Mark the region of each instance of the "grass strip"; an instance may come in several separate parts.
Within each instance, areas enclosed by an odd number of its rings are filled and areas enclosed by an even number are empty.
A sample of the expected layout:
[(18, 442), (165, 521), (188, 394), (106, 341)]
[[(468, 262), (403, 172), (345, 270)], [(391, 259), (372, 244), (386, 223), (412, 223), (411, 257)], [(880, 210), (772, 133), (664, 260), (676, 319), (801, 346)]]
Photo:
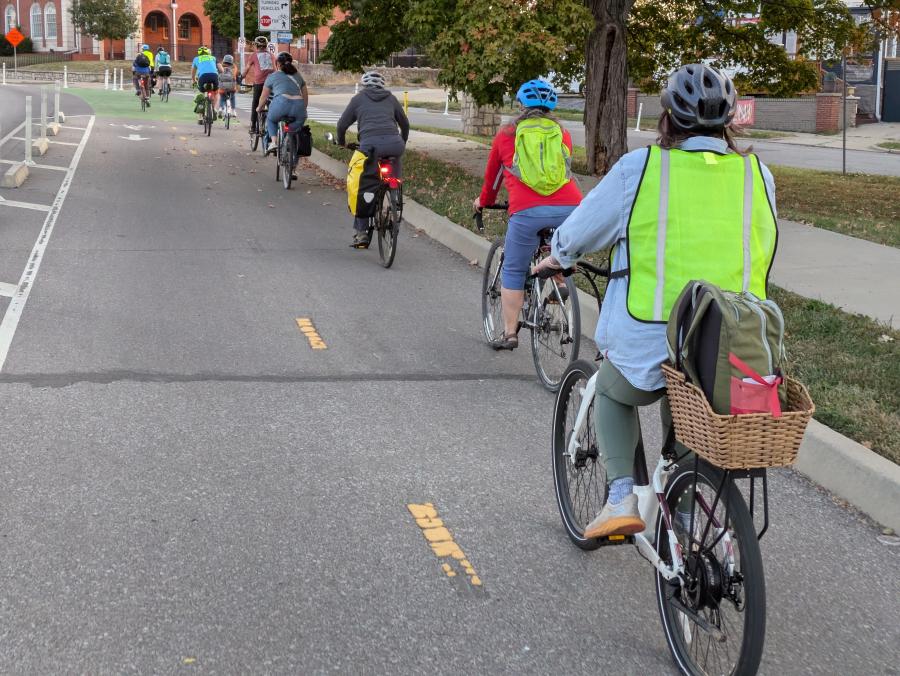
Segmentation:
[[(772, 296), (784, 311), (787, 325), (786, 343), (791, 373), (807, 385), (817, 406), (816, 418), (833, 429), (867, 446), (890, 460), (900, 463), (900, 333), (864, 316), (848, 314), (826, 303), (809, 299), (779, 288), (772, 288)], [(410, 150), (404, 155), (405, 191), (411, 198), (456, 223), (474, 231), (471, 202), (480, 191), (481, 180), (453, 164), (432, 157), (422, 152)], [(337, 159), (348, 162), (351, 153), (326, 142), (323, 137), (327, 127), (312, 122), (316, 148)], [(503, 213), (486, 211), (484, 220), (488, 239), (505, 234), (506, 219)], [(588, 258), (598, 264), (604, 257), (602, 251)], [(589, 293), (591, 289), (582, 278), (578, 285)]]
[(141, 111), (139, 98), (131, 91), (131, 79), (126, 79), (127, 91), (109, 91), (101, 89), (69, 88), (66, 93), (78, 96), (90, 105), (98, 117), (103, 118), (172, 122), (196, 122), (197, 118), (193, 111), (193, 102), (191, 98), (172, 95), (168, 102), (161, 102), (157, 94), (151, 97), (151, 107), (146, 111)]
[(780, 217), (807, 223), (847, 235), (894, 247), (900, 247), (900, 177), (859, 174), (843, 175), (839, 173), (777, 166), (770, 166), (775, 179), (778, 212)]
[(771, 296), (783, 310), (786, 320), (785, 340), (789, 363), (788, 371), (807, 386), (816, 405), (815, 419), (900, 465), (900, 333), (865, 316), (846, 313), (826, 303), (806, 298), (779, 288), (771, 288)]
[(900, 150), (900, 141), (886, 141), (875, 144), (879, 147), (890, 150)]

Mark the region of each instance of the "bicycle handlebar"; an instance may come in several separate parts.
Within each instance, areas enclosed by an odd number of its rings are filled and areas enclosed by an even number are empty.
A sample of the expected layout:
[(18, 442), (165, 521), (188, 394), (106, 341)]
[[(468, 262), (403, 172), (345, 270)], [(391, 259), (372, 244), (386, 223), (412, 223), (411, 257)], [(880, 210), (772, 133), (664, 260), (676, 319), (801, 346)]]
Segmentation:
[(505, 211), (508, 210), (509, 206), (508, 202), (504, 203), (499, 203), (491, 205), (482, 206), (481, 209), (475, 212), (472, 217), (479, 232), (484, 233), (483, 216), (483, 210), (487, 209), (490, 210), (501, 210)]

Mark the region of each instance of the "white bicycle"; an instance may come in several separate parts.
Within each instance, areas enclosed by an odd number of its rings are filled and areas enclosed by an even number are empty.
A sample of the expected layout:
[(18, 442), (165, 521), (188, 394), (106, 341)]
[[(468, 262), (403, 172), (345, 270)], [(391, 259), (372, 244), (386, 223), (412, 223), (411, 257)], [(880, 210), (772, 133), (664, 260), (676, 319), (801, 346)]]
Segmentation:
[[(668, 438), (653, 475), (649, 479), (642, 440), (636, 448), (634, 474), (640, 512), (647, 529), (633, 536), (615, 535), (598, 539), (585, 539), (583, 530), (605, 504), (608, 488), (594, 423), (593, 407), (597, 367), (581, 359), (572, 363), (564, 375), (555, 403), (553, 439), (553, 473), (559, 511), (569, 538), (581, 549), (593, 550), (606, 545), (633, 544), (655, 570), (657, 605), (668, 645), (678, 668), (685, 674), (756, 674), (761, 658), (765, 632), (765, 585), (759, 541), (768, 526), (768, 496), (765, 470), (720, 470), (704, 462)], [(752, 517), (757, 480), (761, 480), (764, 526), (757, 534)], [(750, 479), (750, 509), (734, 481), (740, 478)]]

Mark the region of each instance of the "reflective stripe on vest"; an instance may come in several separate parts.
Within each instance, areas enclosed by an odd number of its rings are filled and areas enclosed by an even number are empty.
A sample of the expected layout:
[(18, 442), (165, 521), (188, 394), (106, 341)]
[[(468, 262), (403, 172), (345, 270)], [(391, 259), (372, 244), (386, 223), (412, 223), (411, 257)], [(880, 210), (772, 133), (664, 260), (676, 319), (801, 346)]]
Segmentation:
[(630, 315), (639, 321), (665, 323), (676, 299), (686, 284), (693, 280), (704, 280), (730, 291), (748, 291), (762, 299), (766, 299), (766, 285), (777, 241), (777, 224), (769, 202), (758, 160), (754, 155), (726, 154), (662, 149), (653, 145), (649, 150), (647, 161), (628, 224), (627, 244), (629, 265), (627, 306)]

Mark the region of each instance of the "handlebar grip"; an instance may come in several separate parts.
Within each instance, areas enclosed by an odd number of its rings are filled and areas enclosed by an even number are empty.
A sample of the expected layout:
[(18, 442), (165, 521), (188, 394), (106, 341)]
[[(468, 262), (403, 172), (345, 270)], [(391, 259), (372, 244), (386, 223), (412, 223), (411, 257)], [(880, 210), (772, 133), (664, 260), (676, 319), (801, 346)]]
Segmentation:
[(547, 279), (561, 273), (565, 277), (571, 276), (576, 269), (572, 267), (570, 268), (553, 268), (542, 270), (534, 275), (540, 279)]
[(479, 232), (482, 233), (484, 232), (483, 213), (480, 211), (476, 211), (472, 217)]

